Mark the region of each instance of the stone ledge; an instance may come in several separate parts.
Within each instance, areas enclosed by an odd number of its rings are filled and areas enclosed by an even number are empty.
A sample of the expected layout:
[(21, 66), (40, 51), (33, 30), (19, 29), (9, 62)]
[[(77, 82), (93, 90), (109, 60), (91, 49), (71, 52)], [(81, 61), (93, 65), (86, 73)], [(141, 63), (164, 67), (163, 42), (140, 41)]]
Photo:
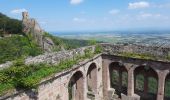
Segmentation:
[(132, 95), (134, 96), (129, 96), (122, 94), (121, 95), (121, 100), (140, 100), (140, 96), (139, 96), (136, 94)]

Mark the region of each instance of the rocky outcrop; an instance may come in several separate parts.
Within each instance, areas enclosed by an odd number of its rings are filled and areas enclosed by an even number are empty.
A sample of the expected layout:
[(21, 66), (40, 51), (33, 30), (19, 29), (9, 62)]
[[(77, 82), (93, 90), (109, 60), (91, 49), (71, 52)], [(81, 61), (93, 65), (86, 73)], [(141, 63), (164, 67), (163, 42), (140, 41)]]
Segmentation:
[(5, 64), (0, 64), (0, 70), (2, 70), (11, 66), (13, 63), (8, 61), (9, 62), (3, 63)]
[(44, 36), (44, 32), (41, 28), (37, 21), (35, 19), (29, 18), (29, 16), (28, 12), (23, 12), (22, 14), (23, 18), (22, 20), (23, 32), (27, 34), (25, 35), (31, 35), (38, 44), (38, 45), (42, 47), (42, 49), (46, 52), (51, 52), (54, 46), (54, 45), (53, 41), (49, 38)]

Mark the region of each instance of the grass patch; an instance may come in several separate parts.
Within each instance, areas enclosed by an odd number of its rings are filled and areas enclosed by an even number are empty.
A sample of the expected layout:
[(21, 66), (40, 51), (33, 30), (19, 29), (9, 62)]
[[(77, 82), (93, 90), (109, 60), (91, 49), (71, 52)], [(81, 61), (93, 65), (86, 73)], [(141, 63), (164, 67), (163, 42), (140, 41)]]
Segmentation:
[(127, 52), (123, 52), (118, 54), (119, 56), (130, 57), (134, 58), (147, 59), (157, 60), (155, 56), (150, 54), (143, 54), (133, 53)]
[(0, 39), (0, 64), (3, 63), (7, 62), (5, 61), (10, 61), (15, 60), (19, 58), (23, 58), (29, 56), (36, 56), (40, 54), (42, 54), (42, 50), (41, 49), (34, 40), (25, 36), (15, 35), (14, 35), (10, 37), (5, 37)]

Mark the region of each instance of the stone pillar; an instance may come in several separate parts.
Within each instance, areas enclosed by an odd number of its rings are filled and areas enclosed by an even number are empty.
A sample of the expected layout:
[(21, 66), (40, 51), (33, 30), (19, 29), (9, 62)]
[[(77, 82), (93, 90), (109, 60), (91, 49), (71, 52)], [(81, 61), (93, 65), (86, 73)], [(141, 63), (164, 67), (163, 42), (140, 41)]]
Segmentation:
[(103, 59), (102, 64), (102, 71), (103, 75), (102, 73), (103, 83), (103, 96), (104, 100), (108, 100), (109, 99), (108, 95), (108, 91), (110, 88), (110, 80), (109, 71), (109, 67), (110, 61), (106, 59)]
[(87, 94), (88, 90), (87, 83), (87, 76), (85, 76), (83, 77), (84, 81), (84, 87), (83, 85), (84, 89), (84, 100), (87, 100)]
[(167, 70), (165, 71), (160, 71), (156, 72), (158, 73), (158, 89), (157, 96), (157, 100), (164, 100), (164, 95), (165, 81), (166, 77), (169, 72)]
[(128, 70), (128, 96), (133, 96), (134, 94), (134, 69), (138, 66), (134, 66)]
[(72, 87), (72, 99), (75, 100), (76, 92), (76, 83), (74, 83)]
[(137, 66), (132, 66), (128, 71), (128, 88), (127, 92), (128, 90), (128, 95), (127, 96), (123, 94), (121, 94), (121, 98), (122, 96), (121, 100), (140, 100), (140, 96), (139, 96), (135, 94), (134, 93), (134, 71)]

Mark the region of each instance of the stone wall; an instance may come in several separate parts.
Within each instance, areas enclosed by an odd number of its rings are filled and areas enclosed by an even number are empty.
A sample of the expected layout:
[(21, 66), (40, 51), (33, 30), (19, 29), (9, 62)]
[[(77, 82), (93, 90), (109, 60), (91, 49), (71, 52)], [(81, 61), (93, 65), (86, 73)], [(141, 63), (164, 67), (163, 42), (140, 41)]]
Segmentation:
[[(116, 54), (114, 53), (125, 52), (133, 52), (144, 53), (148, 51), (148, 50), (154, 50), (155, 47), (149, 49), (149, 47), (132, 46), (129, 47), (124, 45), (125, 46), (118, 46), (107, 44), (102, 44), (103, 47), (105, 47), (104, 52), (109, 54), (106, 54), (98, 55), (90, 59), (86, 59), (85, 61), (79, 62), (79, 64), (73, 66), (72, 68), (56, 74), (41, 81), (37, 89), (38, 90), (18, 91), (17, 91), (12, 94), (1, 97), (0, 96), (0, 100), (55, 100), (69, 100), (68, 83), (69, 85), (70, 81), (74, 75), (78, 72), (82, 74), (80, 84), (77, 85), (77, 88), (81, 88), (80, 90), (83, 90), (83, 92), (78, 92), (79, 89), (75, 90), (78, 95), (82, 97), (83, 95), (83, 100), (90, 100), (88, 96), (88, 86), (87, 84), (96, 88), (95, 96), (95, 100), (111, 100), (108, 98), (112, 98), (114, 97), (115, 89), (114, 89), (110, 86), (110, 82), (109, 67), (111, 63), (118, 62), (125, 67), (128, 73), (127, 79), (128, 78), (127, 94), (122, 94), (121, 97), (122, 100), (139, 100), (140, 96), (139, 95), (135, 93), (134, 88), (134, 74), (136, 70), (134, 69), (139, 68), (141, 68), (146, 66), (153, 70), (156, 73), (158, 82), (158, 87), (156, 97), (157, 95), (157, 100), (164, 100), (164, 91), (166, 78), (167, 76), (170, 72), (170, 62), (157, 61), (141, 59), (124, 57), (119, 56), (111, 55), (109, 53)], [(83, 55), (87, 49), (91, 49), (91, 51), (92, 51), (96, 50), (94, 46), (90, 46), (86, 47), (75, 49), (68, 51), (64, 51), (52, 53), (46, 53), (46, 54), (31, 58), (31, 57), (25, 60), (26, 65), (27, 64), (44, 63), (57, 64), (62, 60), (72, 58), (77, 55)], [(92, 64), (96, 64), (96, 69), (94, 73), (95, 74), (91, 74), (94, 79), (95, 82), (89, 82), (88, 84), (88, 75), (90, 67)], [(160, 51), (153, 51), (152, 53), (152, 54), (156, 54), (156, 52), (160, 52), (160, 54), (165, 54), (165, 56), (167, 51), (168, 53), (168, 48), (165, 48), (165, 52), (163, 47)], [(158, 54), (157, 54), (157, 56), (163, 56)], [(134, 48), (130, 49), (130, 47)], [(133, 50), (135, 48), (137, 50)], [(96, 77), (95, 73), (97, 73)], [(79, 83), (78, 80), (77, 83)], [(82, 83), (83, 80), (83, 85)]]
[[(76, 56), (82, 55), (84, 54), (86, 49), (90, 49), (92, 53), (93, 51), (94, 53), (95, 47), (96, 46), (85, 46), (87, 47), (83, 47), (79, 48), (66, 51), (62, 51), (50, 53), (46, 53), (35, 57), (29, 57), (26, 59), (25, 60), (25, 64), (29, 65), (29, 64), (44, 63), (53, 64), (57, 64), (61, 61), (63, 60), (72, 58)], [(7, 62), (3, 64), (0, 64), (0, 70), (2, 70), (9, 67), (13, 65), (13, 62), (11, 61), (9, 62)]]
[(49, 77), (46, 79), (42, 80), (37, 89), (37, 90), (22, 91), (18, 91), (14, 93), (11, 95), (6, 96), (2, 97), (0, 97), (0, 100), (69, 100), (68, 85), (68, 84), (72, 77), (76, 72), (81, 72), (83, 76), (82, 81), (83, 79), (83, 84), (79, 84), (78, 87), (79, 85), (83, 86), (83, 93), (78, 93), (81, 94), (83, 96), (83, 100), (89, 100), (87, 97), (87, 79), (86, 75), (90, 65), (93, 63), (95, 63), (98, 70), (100, 67), (101, 71), (100, 69), (97, 73), (98, 74), (97, 85), (97, 93), (94, 95), (96, 95), (95, 100), (103, 100), (102, 84), (102, 63), (102, 59), (100, 55), (98, 55), (90, 59), (79, 63), (79, 64), (74, 66), (70, 69), (59, 73), (57, 73), (53, 76)]
[(135, 45), (127, 44), (129, 45), (120, 45), (120, 44), (118, 45), (114, 44), (116, 45), (104, 43), (102, 44), (101, 44), (103, 48), (104, 52), (104, 53), (111, 54), (116, 54), (114, 55), (124, 52), (128, 53), (143, 54), (149, 54), (154, 56), (155, 57), (157, 58), (155, 59), (162, 60), (166, 60), (166, 57), (170, 56), (170, 48), (163, 47), (151, 46)]
[(95, 46), (86, 46), (88, 47), (84, 47), (70, 50), (66, 51), (61, 51), (52, 53), (48, 53), (34, 57), (30, 57), (25, 60), (25, 64), (29, 64), (42, 63), (57, 64), (61, 61), (67, 59), (74, 58), (72, 57), (83, 55), (85, 54), (85, 50), (90, 49), (91, 52), (94, 52), (95, 48)]

